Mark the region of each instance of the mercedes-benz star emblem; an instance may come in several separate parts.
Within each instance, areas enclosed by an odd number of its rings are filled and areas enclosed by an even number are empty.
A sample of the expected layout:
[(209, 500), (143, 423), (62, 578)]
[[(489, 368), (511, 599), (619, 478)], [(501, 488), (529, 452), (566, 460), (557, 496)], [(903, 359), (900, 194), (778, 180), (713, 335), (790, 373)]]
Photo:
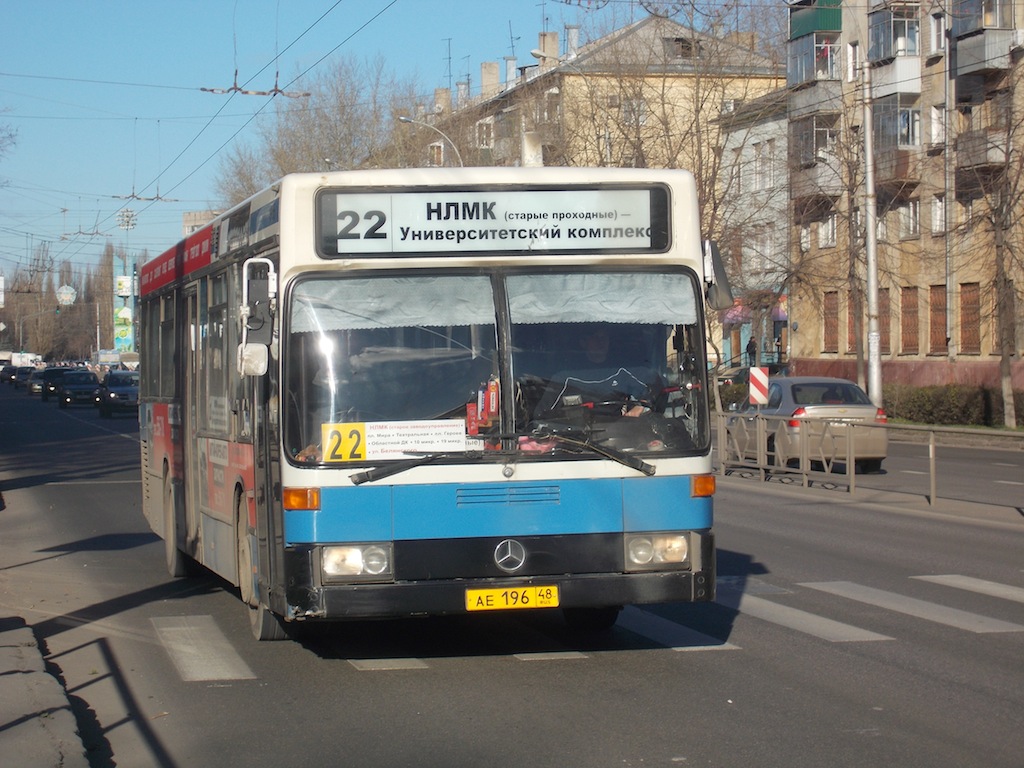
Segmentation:
[(509, 573), (517, 571), (524, 565), (527, 555), (525, 547), (517, 540), (507, 539), (500, 542), (496, 547), (494, 551), (494, 560), (497, 566), (502, 570)]

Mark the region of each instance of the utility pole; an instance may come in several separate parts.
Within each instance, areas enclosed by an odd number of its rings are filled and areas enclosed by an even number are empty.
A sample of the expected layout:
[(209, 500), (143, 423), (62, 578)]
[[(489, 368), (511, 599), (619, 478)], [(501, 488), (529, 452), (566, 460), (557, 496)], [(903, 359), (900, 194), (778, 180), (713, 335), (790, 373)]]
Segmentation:
[(865, 241), (868, 327), (868, 394), (873, 404), (880, 408), (883, 402), (882, 391), (878, 297), (877, 236), (876, 218), (875, 163), (873, 143), (873, 110), (871, 88), (870, 63), (866, 61), (862, 64), (863, 100), (864, 107), (863, 126), (865, 161)]

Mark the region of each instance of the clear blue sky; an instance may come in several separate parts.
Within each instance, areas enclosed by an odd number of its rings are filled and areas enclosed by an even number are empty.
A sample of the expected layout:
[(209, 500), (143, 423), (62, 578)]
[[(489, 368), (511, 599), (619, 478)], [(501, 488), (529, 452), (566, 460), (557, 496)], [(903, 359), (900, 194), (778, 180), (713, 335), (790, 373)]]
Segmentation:
[[(469, 77), (474, 93), (479, 87), (481, 62), (502, 60), (514, 51), (520, 64), (533, 63), (530, 53), (544, 28), (559, 32), (564, 47), (564, 24), (577, 22), (586, 28), (615, 16), (619, 24), (647, 15), (631, 0), (43, 0), (0, 0), (0, 26), (4, 31), (0, 57), (0, 125), (17, 131), (16, 143), (0, 161), (0, 273), (10, 276), (27, 264), (34, 249), (46, 241), (57, 264), (69, 259), (75, 267), (95, 264), (106, 242), (154, 257), (180, 238), (182, 212), (219, 207), (213, 182), (222, 152), (253, 138), (258, 122), (274, 112), (267, 96), (213, 95), (200, 88), (231, 88), (238, 67), (238, 84), (252, 90), (273, 90), (276, 70), (283, 90), (297, 73), (326, 66), (343, 56), (365, 61), (381, 55), (398, 76), (415, 78), (425, 95)], [(125, 207), (135, 212), (136, 224), (130, 231), (118, 228), (118, 212)], [(132, 195), (164, 200), (123, 199)]]

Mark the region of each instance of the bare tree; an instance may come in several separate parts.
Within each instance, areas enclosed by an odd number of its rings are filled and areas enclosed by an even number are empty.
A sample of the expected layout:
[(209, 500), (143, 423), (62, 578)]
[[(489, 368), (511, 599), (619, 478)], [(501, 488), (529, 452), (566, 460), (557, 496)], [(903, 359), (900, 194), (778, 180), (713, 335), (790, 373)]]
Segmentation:
[[(991, 286), (993, 338), (993, 348), (998, 357), (999, 380), (1003, 403), (1003, 422), (1006, 427), (1015, 428), (1017, 419), (1012, 386), (1012, 362), (1018, 358), (1019, 330), (1017, 317), (1021, 290), (1024, 285), (1024, 229), (1018, 216), (1024, 204), (1024, 91), (1020, 87), (1021, 71), (1019, 60), (1016, 66), (978, 79), (974, 87), (958, 90), (959, 131), (956, 141), (958, 170), (956, 179), (957, 195), (965, 214), (956, 232), (958, 253), (963, 254), (959, 266), (962, 284), (971, 279)], [(965, 328), (965, 318), (961, 315), (961, 327)]]
[(367, 166), (397, 167), (401, 160), (390, 140), (394, 115), (407, 113), (416, 102), (414, 84), (397, 78), (386, 69), (383, 59), (379, 58), (363, 66), (352, 59), (342, 59), (300, 87), (311, 95), (300, 102), (283, 99), (276, 101), (277, 109), (272, 118), (261, 124), (256, 141), (251, 145), (237, 145), (224, 160), (217, 175), (217, 190), (227, 205), (237, 203), (290, 172), (343, 170)]

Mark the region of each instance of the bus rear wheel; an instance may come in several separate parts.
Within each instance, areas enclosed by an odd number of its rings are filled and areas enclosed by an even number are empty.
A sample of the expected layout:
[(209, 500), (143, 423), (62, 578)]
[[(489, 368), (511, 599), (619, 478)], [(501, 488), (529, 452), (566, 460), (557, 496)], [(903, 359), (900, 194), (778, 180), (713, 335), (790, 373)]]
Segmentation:
[(246, 504), (242, 493), (237, 493), (235, 503), (237, 568), (240, 597), (248, 612), (252, 634), (258, 641), (276, 641), (286, 639), (287, 634), (281, 621), (267, 606), (262, 603), (257, 585), (257, 572), (254, 555), (255, 532), (250, 529)]
[(186, 576), (188, 572), (185, 553), (180, 550), (177, 545), (178, 533), (177, 521), (171, 477), (169, 473), (165, 471), (163, 485), (163, 509), (165, 554), (167, 569), (170, 576), (177, 578)]

